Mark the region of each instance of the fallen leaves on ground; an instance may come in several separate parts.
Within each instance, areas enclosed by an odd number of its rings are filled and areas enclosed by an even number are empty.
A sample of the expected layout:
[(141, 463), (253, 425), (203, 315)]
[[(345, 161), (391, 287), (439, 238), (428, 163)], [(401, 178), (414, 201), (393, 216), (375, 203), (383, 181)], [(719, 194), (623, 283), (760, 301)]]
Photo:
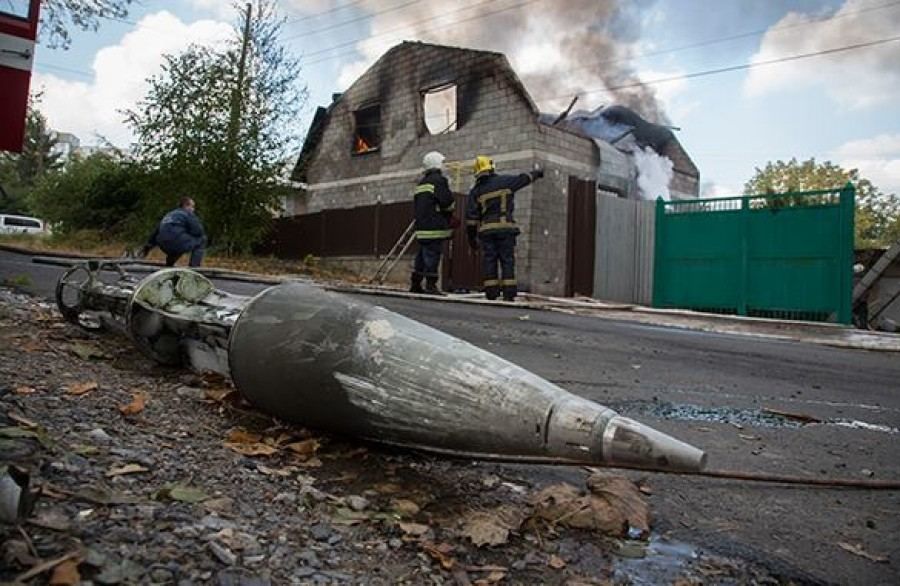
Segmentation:
[(211, 388), (204, 391), (205, 398), (216, 402), (222, 402), (229, 398), (236, 393), (235, 389), (224, 387), (218, 388)]
[(278, 451), (277, 447), (263, 442), (261, 435), (253, 433), (240, 429), (235, 429), (230, 432), (224, 445), (230, 449), (245, 456), (270, 456)]
[(72, 384), (67, 387), (67, 394), (76, 396), (80, 396), (97, 389), (99, 384), (95, 381), (86, 381), (88, 382), (76, 383)]
[(451, 570), (456, 564), (456, 559), (450, 555), (453, 551), (454, 547), (447, 543), (441, 543), (437, 544), (433, 543), (426, 543), (422, 545), (423, 551), (440, 564), (441, 567), (445, 570)]
[(108, 357), (106, 353), (98, 347), (94, 345), (80, 342), (74, 342), (68, 345), (68, 350), (83, 360), (89, 360), (92, 358), (96, 358), (100, 359)]
[(569, 484), (561, 483), (548, 486), (534, 495), (530, 501), (534, 506), (534, 516), (554, 524), (560, 524), (574, 528), (595, 530), (609, 535), (623, 537), (627, 535), (629, 527), (637, 528), (643, 535), (649, 532), (649, 508), (635, 484), (625, 477), (596, 474), (586, 480), (591, 493), (586, 494)]
[(391, 503), (393, 511), (401, 517), (411, 517), (415, 515), (420, 511), (420, 507), (414, 502), (408, 499), (394, 499)]
[(33, 394), (38, 391), (33, 387), (23, 385), (15, 388), (13, 393), (17, 395), (29, 395)]
[(132, 474), (145, 472), (149, 471), (146, 467), (133, 463), (131, 464), (127, 464), (123, 466), (110, 468), (106, 473), (106, 477), (111, 477)]
[(289, 450), (295, 454), (302, 456), (312, 456), (317, 452), (320, 446), (320, 443), (318, 439), (308, 439), (297, 442), (289, 443), (283, 446), (285, 449)]
[(510, 505), (505, 505), (490, 511), (472, 511), (465, 515), (462, 521), (461, 535), (470, 540), (478, 547), (499, 545), (507, 542), (511, 531), (517, 531), (527, 516), (523, 511)]
[(50, 586), (74, 586), (81, 583), (81, 577), (78, 568), (79, 562), (73, 559), (69, 559), (61, 563), (54, 568), (49, 583)]
[(123, 415), (128, 416), (134, 415), (144, 410), (146, 405), (147, 397), (146, 393), (139, 391), (134, 393), (133, 393), (131, 402), (125, 405), (119, 406), (119, 410)]
[(861, 544), (852, 544), (844, 542), (839, 542), (837, 545), (842, 549), (853, 554), (877, 563), (888, 563), (888, 557), (869, 553), (862, 548)]

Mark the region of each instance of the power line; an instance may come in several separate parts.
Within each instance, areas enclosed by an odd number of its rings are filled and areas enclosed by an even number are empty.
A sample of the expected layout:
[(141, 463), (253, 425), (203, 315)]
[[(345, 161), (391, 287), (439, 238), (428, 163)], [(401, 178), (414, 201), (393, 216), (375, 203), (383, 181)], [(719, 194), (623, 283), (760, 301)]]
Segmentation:
[(398, 11), (402, 9), (421, 2), (423, 0), (410, 0), (402, 4), (396, 5), (386, 9), (366, 14), (316, 29), (305, 31), (281, 40), (286, 40), (303, 36), (309, 36), (336, 29), (354, 23), (374, 18), (380, 15)]
[(285, 24), (307, 21), (316, 18), (329, 14), (330, 14), (361, 4), (367, 0), (354, 0), (330, 9), (286, 20)]
[[(666, 54), (760, 35), (770, 31), (778, 31), (807, 26), (822, 24), (830, 21), (897, 6), (900, 2), (894, 2), (806, 22), (760, 29), (726, 37), (721, 37), (686, 45), (642, 53), (624, 58), (608, 59), (570, 68), (570, 71), (585, 69), (598, 65), (610, 64)], [(341, 48), (354, 45), (359, 42), (379, 37), (427, 22), (439, 19), (449, 14), (458, 13), (490, 2), (481, 2), (440, 16), (421, 20), (388, 30), (378, 34), (359, 38), (328, 47), (306, 54), (306, 57), (316, 56)], [(336, 59), (357, 54), (357, 50), (353, 50), (309, 61), (304, 64), (309, 66)], [(482, 16), (487, 16), (513, 8), (523, 6), (539, 0), (533, 0), (514, 5)], [(479, 17), (475, 17), (467, 19), (442, 24), (441, 27), (454, 25), (473, 20)], [(420, 32), (429, 32), (439, 27), (433, 27)]]
[[(361, 41), (377, 38), (427, 22), (435, 21), (443, 18), (447, 15), (465, 11), (485, 4), (494, 3), (494, 0), (485, 0), (445, 14), (402, 25), (381, 33), (363, 38), (359, 38), (307, 54), (307, 56), (317, 55), (331, 51), (335, 49), (353, 45)], [(489, 12), (476, 15), (471, 17), (439, 25), (443, 27), (450, 26), (481, 19), (500, 13), (525, 6), (543, 0), (528, 0)], [(350, 55), (354, 55), (358, 52), (355, 50), (307, 62), (306, 66)], [(425, 29), (421, 32), (428, 32), (437, 28)]]

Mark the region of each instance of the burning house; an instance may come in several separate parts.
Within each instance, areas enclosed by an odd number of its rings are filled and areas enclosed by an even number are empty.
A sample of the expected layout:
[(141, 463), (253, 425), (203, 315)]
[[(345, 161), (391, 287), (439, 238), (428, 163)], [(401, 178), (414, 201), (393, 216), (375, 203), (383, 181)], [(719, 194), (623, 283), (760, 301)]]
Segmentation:
[[(545, 179), (517, 193), (516, 220), (521, 230), (517, 250), (517, 274), (521, 289), (544, 294), (591, 294), (599, 266), (595, 268), (597, 198), (608, 197), (630, 200), (698, 197), (699, 172), (670, 129), (646, 121), (630, 109), (619, 106), (568, 115), (542, 115), (502, 53), (405, 41), (389, 50), (342, 94), (335, 94), (330, 105), (317, 110), (292, 177), (306, 187), (285, 204), (286, 218), (280, 222), (272, 250), (283, 256), (302, 257), (308, 254), (350, 262), (363, 271), (391, 248), (411, 219), (411, 190), (421, 172), (420, 163), (425, 152), (437, 149), (446, 155), (451, 188), (463, 197), (473, 183), (469, 164), (477, 153), (492, 156), (499, 172), (526, 171), (539, 164), (547, 171)], [(444, 288), (479, 288), (478, 261), (460, 235), (450, 243), (443, 270)], [(405, 279), (406, 264), (399, 263), (397, 279)]]

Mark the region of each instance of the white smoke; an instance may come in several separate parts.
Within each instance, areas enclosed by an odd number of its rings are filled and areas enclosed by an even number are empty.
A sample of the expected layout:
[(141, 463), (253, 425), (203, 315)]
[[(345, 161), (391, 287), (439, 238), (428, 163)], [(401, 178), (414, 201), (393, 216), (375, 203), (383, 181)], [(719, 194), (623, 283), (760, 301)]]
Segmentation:
[(669, 185), (673, 177), (673, 162), (667, 157), (657, 154), (650, 146), (636, 149), (631, 153), (637, 169), (637, 182), (639, 194), (642, 199), (651, 200), (661, 197), (668, 202), (671, 197), (669, 189)]

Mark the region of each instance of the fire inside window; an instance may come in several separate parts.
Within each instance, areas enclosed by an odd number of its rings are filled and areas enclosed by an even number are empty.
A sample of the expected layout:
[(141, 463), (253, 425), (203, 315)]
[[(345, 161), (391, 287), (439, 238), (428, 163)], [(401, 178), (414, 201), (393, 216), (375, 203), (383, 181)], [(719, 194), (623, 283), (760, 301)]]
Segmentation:
[(425, 91), (423, 97), (423, 111), (425, 126), (431, 135), (448, 133), (457, 130), (457, 85), (449, 84)]
[(381, 143), (381, 118), (380, 105), (376, 104), (359, 109), (354, 112), (355, 126), (355, 131), (353, 149), (353, 154), (362, 154), (377, 151)]

